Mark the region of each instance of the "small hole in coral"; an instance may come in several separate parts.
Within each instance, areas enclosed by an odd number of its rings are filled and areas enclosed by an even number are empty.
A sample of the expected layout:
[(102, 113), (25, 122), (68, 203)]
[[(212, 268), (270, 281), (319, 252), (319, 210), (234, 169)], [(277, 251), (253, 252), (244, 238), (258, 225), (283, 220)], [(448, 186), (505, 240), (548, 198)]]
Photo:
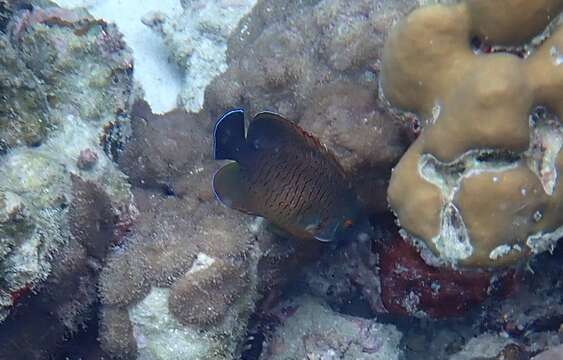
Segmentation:
[(32, 4), (24, 2), (20, 2), (22, 3), (16, 3), (15, 8), (15, 10), (24, 10), (33, 11), (34, 7)]
[(420, 122), (418, 118), (414, 118), (411, 124), (411, 127), (414, 134), (417, 135), (419, 134), (422, 128)]
[(473, 51), (473, 52), (477, 53), (480, 52), (482, 44), (482, 43), (481, 39), (477, 36), (473, 36), (470, 40), (470, 45)]
[(529, 118), (531, 125), (534, 126), (541, 120), (545, 120), (548, 116), (549, 112), (544, 106), (536, 106), (532, 111)]
[(176, 195), (174, 190), (170, 185), (166, 184), (164, 185), (162, 190), (164, 195), (167, 196), (174, 196)]

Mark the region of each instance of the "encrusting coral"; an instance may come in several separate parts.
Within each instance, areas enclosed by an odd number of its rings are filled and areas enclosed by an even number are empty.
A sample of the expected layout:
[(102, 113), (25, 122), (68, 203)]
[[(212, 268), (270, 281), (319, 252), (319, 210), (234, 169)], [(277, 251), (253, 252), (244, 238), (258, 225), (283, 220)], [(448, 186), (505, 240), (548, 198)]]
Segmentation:
[(494, 1), (468, 0), (452, 5), (436, 5), (418, 9), (398, 24), (390, 34), (384, 52), (382, 71), (382, 88), (384, 96), (393, 106), (417, 114), (423, 127), (423, 132), (403, 156), (393, 172), (388, 192), (390, 205), (397, 215), (401, 226), (412, 238), (422, 240), (443, 262), (470, 267), (506, 266), (530, 254), (551, 249), (563, 232), (563, 185), (559, 178), (563, 169), (563, 125), (563, 29), (560, 18), (563, 0), (524, 1), (514, 0)]

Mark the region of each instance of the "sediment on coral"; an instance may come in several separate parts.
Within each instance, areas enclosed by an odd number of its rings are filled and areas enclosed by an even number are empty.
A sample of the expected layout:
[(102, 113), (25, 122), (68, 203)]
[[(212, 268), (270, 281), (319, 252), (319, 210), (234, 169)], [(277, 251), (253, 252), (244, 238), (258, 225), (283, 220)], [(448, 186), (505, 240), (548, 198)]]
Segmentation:
[[(240, 297), (242, 292), (246, 291), (249, 285), (249, 280), (245, 268), (245, 264), (230, 264), (217, 260), (206, 268), (187, 273), (175, 283), (171, 291), (169, 302), (170, 311), (182, 324), (189, 325), (208, 326), (218, 323), (236, 299)], [(217, 293), (213, 291), (217, 286), (221, 286), (221, 292)]]
[[(3, 120), (0, 129), (0, 153), (4, 153), (9, 149), (19, 145), (36, 146), (41, 144), (56, 121), (52, 117), (48, 116), (49, 110), (45, 87), (33, 72), (28, 69), (18, 56), (18, 52), (9, 40), (8, 35), (0, 34), (0, 50), (3, 55), (0, 61), (0, 90), (4, 95), (0, 101), (0, 116)], [(18, 74), (18, 78), (13, 77), (14, 72)]]
[[(563, 219), (560, 210), (563, 197), (561, 182), (558, 178), (563, 162), (563, 130), (561, 126), (563, 83), (557, 55), (563, 46), (563, 29), (559, 22), (563, 5), (560, 0), (549, 0), (533, 2), (505, 1), (497, 4), (476, 0), (469, 0), (454, 4), (429, 6), (417, 9), (391, 31), (384, 52), (382, 70), (382, 94), (394, 107), (417, 114), (424, 131), (404, 155), (394, 170), (388, 192), (390, 205), (408, 236), (428, 246), (440, 260), (459, 266), (476, 267), (492, 267), (509, 265), (532, 254), (552, 249), (562, 234)], [(522, 11), (515, 15), (500, 9), (517, 5)], [(527, 51), (517, 51), (514, 46), (523, 46)]]

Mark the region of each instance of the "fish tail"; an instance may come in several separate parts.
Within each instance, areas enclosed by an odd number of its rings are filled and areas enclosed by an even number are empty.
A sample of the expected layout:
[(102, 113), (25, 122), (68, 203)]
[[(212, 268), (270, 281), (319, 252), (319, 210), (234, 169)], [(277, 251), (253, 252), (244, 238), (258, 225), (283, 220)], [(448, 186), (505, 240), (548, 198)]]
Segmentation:
[(240, 160), (242, 151), (246, 146), (244, 119), (244, 110), (240, 109), (236, 109), (227, 112), (220, 117), (215, 124), (214, 133), (214, 158), (217, 160)]

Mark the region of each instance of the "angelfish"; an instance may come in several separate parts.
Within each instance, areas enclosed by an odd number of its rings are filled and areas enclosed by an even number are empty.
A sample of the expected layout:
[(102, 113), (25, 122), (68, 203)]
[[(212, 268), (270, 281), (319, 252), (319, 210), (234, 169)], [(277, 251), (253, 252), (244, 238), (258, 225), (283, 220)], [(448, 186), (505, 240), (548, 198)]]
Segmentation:
[(213, 180), (213, 190), (217, 199), (226, 206), (246, 213), (263, 217), (285, 233), (301, 239), (316, 239), (323, 242), (350, 240), (355, 238), (366, 243), (372, 236), (373, 232), (368, 219), (342, 168), (335, 158), (318, 140), (295, 124), (273, 112), (260, 112), (253, 118), (245, 135), (244, 110), (238, 109), (227, 112), (217, 120), (214, 130), (214, 159), (219, 160), (235, 160), (220, 168), (215, 174)]

